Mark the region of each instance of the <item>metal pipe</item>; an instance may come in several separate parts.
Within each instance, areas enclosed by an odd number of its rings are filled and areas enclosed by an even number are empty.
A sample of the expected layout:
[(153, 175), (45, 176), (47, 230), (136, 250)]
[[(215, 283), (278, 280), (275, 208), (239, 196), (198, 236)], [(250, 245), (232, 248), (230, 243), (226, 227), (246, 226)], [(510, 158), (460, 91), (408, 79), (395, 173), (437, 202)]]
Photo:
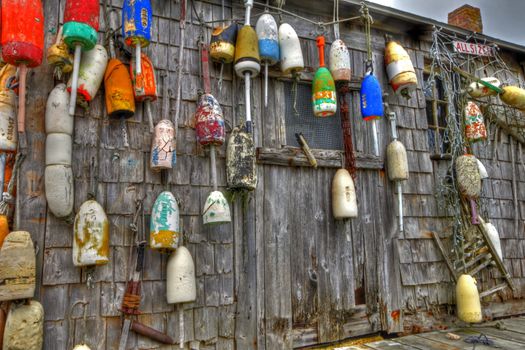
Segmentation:
[(374, 120), (372, 120), (372, 130), (374, 154), (375, 156), (379, 156), (379, 144), (377, 132), (377, 122), (374, 118)]
[(245, 78), (245, 96), (246, 118), (246, 131), (251, 134), (252, 130), (251, 110), (250, 99), (250, 95), (251, 73), (247, 72), (244, 74)]
[(81, 56), (81, 46), (77, 44), (75, 47), (74, 59), (73, 72), (71, 88), (70, 102), (69, 107), (69, 115), (74, 116), (76, 104), (77, 94), (78, 83), (79, 71)]
[(136, 71), (136, 75), (141, 74), (141, 46), (138, 44), (136, 44), (135, 49)]

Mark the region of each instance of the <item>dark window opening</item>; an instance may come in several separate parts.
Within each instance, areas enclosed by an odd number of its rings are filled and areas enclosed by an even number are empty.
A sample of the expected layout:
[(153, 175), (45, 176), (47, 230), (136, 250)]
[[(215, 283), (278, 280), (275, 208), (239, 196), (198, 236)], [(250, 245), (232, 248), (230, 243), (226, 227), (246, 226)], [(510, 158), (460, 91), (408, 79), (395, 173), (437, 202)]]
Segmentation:
[(434, 76), (434, 80), (430, 82), (430, 74), (427, 72), (424, 73), (425, 86), (429, 87), (424, 90), (426, 101), (426, 111), (428, 127), (428, 141), (431, 154), (437, 154), (441, 155), (449, 153), (449, 143), (446, 134), (448, 107), (448, 102), (446, 99), (442, 80), (438, 76)]

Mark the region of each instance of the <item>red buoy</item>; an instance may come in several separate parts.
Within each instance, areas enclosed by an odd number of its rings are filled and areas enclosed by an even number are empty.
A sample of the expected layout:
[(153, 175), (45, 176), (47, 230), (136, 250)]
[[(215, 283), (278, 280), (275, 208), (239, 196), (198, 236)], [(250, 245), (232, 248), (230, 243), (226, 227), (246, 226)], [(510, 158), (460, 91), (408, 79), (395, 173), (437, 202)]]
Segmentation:
[(64, 14), (64, 22), (77, 22), (89, 25), (89, 26), (98, 31), (99, 27), (99, 2), (95, 0), (68, 0), (65, 5)]
[(25, 96), (27, 67), (32, 68), (40, 65), (43, 59), (44, 37), (44, 21), (42, 4), (40, 0), (28, 0), (24, 1), (16, 0), (3, 0), (1, 4), (2, 30), (1, 37), (2, 53), (2, 57), (5, 62), (19, 67), (19, 99), (18, 122), (18, 131), (23, 133), (25, 130)]

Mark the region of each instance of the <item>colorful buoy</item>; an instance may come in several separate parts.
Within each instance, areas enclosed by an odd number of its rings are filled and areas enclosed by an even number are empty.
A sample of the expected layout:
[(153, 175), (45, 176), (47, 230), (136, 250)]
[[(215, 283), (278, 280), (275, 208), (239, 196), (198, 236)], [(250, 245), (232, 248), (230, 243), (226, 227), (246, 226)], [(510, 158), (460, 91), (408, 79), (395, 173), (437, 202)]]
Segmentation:
[(84, 266), (103, 265), (108, 263), (110, 250), (109, 245), (109, 222), (105, 212), (101, 205), (96, 200), (88, 200), (81, 205), (74, 221), (74, 234), (72, 254), (73, 264), (80, 267)]
[(483, 116), (480, 109), (477, 104), (469, 100), (465, 109), (465, 136), (468, 142), (475, 142), (487, 139), (487, 131), (484, 123)]
[(319, 36), (317, 39), (317, 44), (319, 55), (319, 67), (314, 77), (312, 85), (313, 85), (312, 102), (314, 115), (317, 117), (325, 117), (334, 115), (337, 110), (337, 100), (334, 80), (329, 70), (325, 67), (324, 58), (324, 50), (325, 40), (323, 36)]
[(165, 251), (166, 250), (174, 250), (178, 248), (180, 233), (180, 228), (179, 207), (177, 202), (172, 193), (168, 191), (163, 191), (157, 198), (152, 209), (150, 225), (150, 248), (152, 249)]
[(135, 112), (135, 105), (134, 92), (129, 72), (125, 65), (119, 60), (115, 58), (111, 58), (108, 63), (104, 76), (106, 110), (109, 117), (121, 119), (122, 118), (129, 118), (133, 116)]
[(126, 45), (135, 48), (135, 65), (137, 75), (141, 73), (141, 48), (149, 45), (151, 38), (152, 10), (150, 0), (125, 0), (123, 5), (122, 26), (122, 33), (125, 39)]
[(55, 76), (61, 78), (62, 73), (70, 73), (73, 69), (73, 57), (63, 39), (63, 28), (62, 26), (57, 34), (56, 42), (48, 48), (46, 57), (48, 64), (49, 64), (55, 67)]
[(212, 33), (210, 45), (210, 56), (212, 60), (224, 64), (228, 64), (234, 61), (235, 53), (235, 45), (237, 38), (237, 31), (238, 31), (236, 23), (232, 23), (228, 25), (221, 25), (215, 28)]
[(385, 51), (385, 61), (388, 79), (395, 94), (407, 97), (413, 91), (417, 88), (417, 77), (412, 63), (410, 57), (404, 48), (395, 41), (391, 41), (387, 43)]
[(332, 209), (334, 218), (337, 219), (356, 218), (358, 215), (357, 201), (355, 188), (353, 180), (349, 172), (345, 169), (338, 169), (334, 177), (332, 183)]
[[(497, 92), (493, 90), (478, 82), (472, 82), (467, 89), (467, 91), (472, 98), (479, 98), (497, 95)], [(487, 77), (485, 78), (481, 78), (481, 80), (491, 84), (499, 88), (501, 86), (501, 82), (497, 78), (493, 77)]]
[(167, 289), (166, 294), (168, 304), (184, 303), (191, 302), (196, 300), (196, 290), (195, 269), (193, 260), (191, 254), (187, 248), (181, 245), (175, 252), (171, 253), (167, 263), (166, 284)]
[(265, 75), (264, 96), (265, 106), (267, 106), (268, 96), (268, 67), (277, 63), (280, 57), (278, 35), (278, 29), (277, 24), (273, 16), (267, 13), (260, 16), (256, 24), (256, 31), (258, 38), (260, 58), (265, 67)]
[[(16, 96), (13, 90), (7, 88), (6, 85), (7, 80), (16, 75), (16, 67), (7, 63), (0, 71), (0, 188), (3, 192), (4, 184), (9, 180), (6, 179), (6, 163), (8, 154), (14, 154), (17, 150), (18, 138), (15, 109), (16, 101)], [(3, 194), (0, 191), (0, 201)]]
[(379, 145), (376, 121), (377, 120), (384, 116), (382, 93), (379, 82), (372, 72), (368, 72), (365, 76), (361, 84), (360, 93), (360, 100), (361, 112), (363, 120), (372, 122), (372, 133), (374, 144), (374, 154), (379, 156)]
[(135, 100), (145, 104), (147, 117), (148, 117), (150, 132), (154, 132), (153, 118), (151, 110), (151, 102), (157, 100), (157, 89), (155, 73), (153, 64), (149, 58), (145, 53), (141, 53), (141, 74), (135, 74), (133, 68), (134, 64), (133, 59), (130, 64), (130, 71), (131, 79), (134, 85), (134, 92)]
[(203, 146), (210, 145), (220, 146), (225, 142), (225, 124), (221, 107), (217, 100), (209, 93), (201, 94), (195, 115), (195, 128), (197, 141)]
[(349, 82), (351, 79), (351, 72), (350, 53), (347, 47), (344, 42), (340, 39), (333, 41), (331, 46), (330, 53), (330, 71), (333, 77), (336, 82)]
[(175, 130), (172, 122), (168, 119), (160, 120), (155, 127), (152, 142), (150, 161), (151, 170), (158, 171), (165, 169), (171, 169), (176, 164), (175, 139)]

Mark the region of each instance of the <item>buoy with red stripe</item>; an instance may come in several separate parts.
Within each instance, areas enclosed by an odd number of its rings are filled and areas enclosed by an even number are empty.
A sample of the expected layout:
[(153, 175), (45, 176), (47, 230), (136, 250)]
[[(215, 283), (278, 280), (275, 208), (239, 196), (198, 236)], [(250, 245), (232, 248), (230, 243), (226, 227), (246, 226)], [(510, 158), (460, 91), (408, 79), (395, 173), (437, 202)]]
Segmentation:
[[(86, 52), (82, 55), (82, 59), (78, 68), (78, 74), (76, 82), (77, 90), (72, 89), (75, 72), (69, 80), (67, 85), (68, 93), (69, 91), (72, 97), (75, 90), (79, 97), (75, 97), (75, 102), (84, 108), (88, 108), (88, 103), (93, 100), (102, 83), (108, 62), (108, 55), (106, 49), (101, 45), (96, 44), (94, 48)], [(69, 114), (74, 116), (74, 106), (72, 114), (71, 103), (74, 101), (70, 97), (69, 110)]]
[(267, 13), (265, 13), (258, 18), (256, 25), (256, 32), (258, 37), (259, 51), (261, 60), (265, 67), (265, 72), (264, 95), (265, 106), (267, 106), (268, 98), (268, 67), (274, 65), (278, 62), (280, 57), (278, 35), (278, 29), (277, 24), (273, 16)]
[(349, 82), (351, 79), (351, 72), (350, 53), (346, 45), (343, 40), (337, 38), (332, 44), (330, 50), (330, 59), (329, 63), (330, 71), (333, 77), (336, 82)]
[(313, 87), (312, 102), (314, 115), (317, 117), (326, 117), (334, 115), (337, 110), (337, 100), (334, 80), (329, 70), (325, 67), (324, 58), (324, 51), (325, 39), (322, 35), (317, 38), (317, 44), (319, 56), (319, 67), (315, 75), (312, 83)]
[[(16, 153), (18, 140), (15, 109), (16, 97), (14, 92), (6, 87), (6, 82), (16, 74), (16, 67), (7, 63), (0, 71), (0, 188), (2, 192), (4, 188), (6, 163), (8, 154), (12, 154)], [(3, 193), (0, 193), (0, 200), (2, 199)]]
[(408, 98), (411, 92), (417, 88), (417, 77), (412, 63), (410, 57), (405, 49), (401, 45), (394, 41), (390, 41), (386, 44), (385, 55), (385, 61), (388, 79), (395, 94), (403, 96)]
[(84, 202), (80, 207), (74, 221), (74, 232), (73, 247), (72, 251), (73, 255), (73, 265), (80, 267), (108, 264), (109, 260), (109, 255), (110, 251), (109, 244), (109, 222), (106, 213), (100, 204), (95, 199), (91, 199)]
[(484, 123), (483, 116), (479, 107), (477, 104), (469, 100), (465, 109), (465, 136), (468, 142), (475, 142), (487, 139), (487, 131)]
[(123, 5), (122, 26), (122, 33), (125, 39), (126, 45), (127, 45), (135, 49), (135, 65), (136, 73), (140, 74), (142, 69), (141, 60), (141, 48), (149, 45), (151, 38), (152, 10), (150, 0), (125, 0)]
[(151, 214), (150, 229), (150, 248), (155, 250), (166, 251), (176, 250), (179, 244), (180, 230), (180, 213), (177, 201), (172, 193), (168, 191), (164, 191), (157, 197), (153, 206)]
[(28, 0), (24, 1), (14, 0), (3, 0), (1, 3), (1, 21), (2, 26), (1, 35), (2, 57), (5, 62), (19, 67), (19, 87), (18, 132), (25, 133), (25, 104), (27, 68), (33, 68), (38, 66), (42, 63), (44, 46), (44, 21), (42, 4), (40, 0)]
[[(73, 72), (71, 80), (71, 95), (69, 107), (69, 114), (74, 115), (77, 97), (77, 88), (82, 86), (79, 83), (79, 75), (84, 79), (90, 81), (94, 78), (90, 75), (80, 74), (81, 58), (81, 51), (85, 52), (94, 49), (97, 41), (99, 25), (99, 13), (100, 9), (98, 0), (67, 0), (65, 5), (63, 33), (65, 42), (70, 49), (74, 50)], [(90, 61), (94, 61), (94, 57), (89, 57), (84, 64), (91, 63)], [(94, 95), (89, 98), (85, 98), (88, 103)], [(85, 69), (83, 73), (89, 73)]]
[(141, 73), (136, 75), (133, 68), (135, 64), (133, 59), (130, 64), (130, 71), (131, 79), (134, 85), (134, 92), (135, 100), (144, 103), (148, 119), (150, 132), (154, 131), (153, 117), (151, 110), (151, 102), (157, 100), (157, 89), (155, 73), (153, 64), (150, 59), (145, 53), (141, 53)]

